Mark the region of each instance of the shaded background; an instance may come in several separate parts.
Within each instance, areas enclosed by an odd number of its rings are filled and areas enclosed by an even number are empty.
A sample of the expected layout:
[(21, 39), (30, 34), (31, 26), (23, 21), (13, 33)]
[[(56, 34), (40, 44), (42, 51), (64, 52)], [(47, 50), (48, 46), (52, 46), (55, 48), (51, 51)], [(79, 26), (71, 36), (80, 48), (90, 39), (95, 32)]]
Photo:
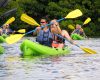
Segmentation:
[(60, 22), (61, 27), (62, 29), (66, 29), (69, 33), (73, 31), (67, 27), (70, 23), (71, 24), (74, 26), (78, 23), (79, 24), (83, 24), (83, 23), (87, 17), (89, 17), (93, 20), (91, 22), (83, 26), (83, 27), (85, 31), (87, 36), (100, 37), (100, 29), (99, 25), (100, 21), (100, 0), (0, 0), (0, 25), (4, 24), (4, 22), (6, 22), (8, 18), (12, 17), (13, 15), (16, 19), (16, 21), (11, 24), (11, 28), (15, 30), (21, 29), (22, 28), (26, 28), (27, 32), (28, 31), (35, 28), (34, 26), (31, 26), (21, 21), (20, 18), (21, 14), (25, 12), (26, 13), (30, 16), (33, 17), (39, 24), (39, 20), (43, 17), (49, 18), (47, 19), (50, 20), (55, 18), (59, 19), (66, 16), (69, 12), (73, 10), (78, 8), (79, 9), (82, 11), (83, 14), (84, 15), (78, 18), (72, 19), (68, 19), (65, 21)]

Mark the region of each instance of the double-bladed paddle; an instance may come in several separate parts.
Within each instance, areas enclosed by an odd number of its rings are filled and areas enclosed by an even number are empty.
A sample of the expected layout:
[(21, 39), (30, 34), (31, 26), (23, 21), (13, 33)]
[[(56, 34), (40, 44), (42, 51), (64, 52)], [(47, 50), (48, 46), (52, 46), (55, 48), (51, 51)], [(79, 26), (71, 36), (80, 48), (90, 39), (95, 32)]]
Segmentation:
[(11, 17), (9, 20), (7, 20), (5, 24), (11, 24), (14, 20), (15, 22), (15, 17)]
[[(6, 38), (6, 41), (8, 44), (12, 44), (18, 41), (24, 36), (33, 32), (37, 30), (36, 29), (31, 31), (30, 31), (24, 34), (17, 34), (10, 36)], [(69, 13), (68, 14), (66, 17), (61, 19), (57, 20), (59, 22), (66, 19), (67, 18), (76, 18), (80, 16), (82, 16), (82, 12), (78, 9), (77, 9), (73, 11), (72, 11)], [(26, 15), (24, 15), (24, 17), (23, 22), (25, 19), (25, 23), (26, 22), (29, 24), (34, 25), (32, 24), (37, 24), (36, 21), (34, 21), (31, 17), (31, 19), (30, 21), (30, 17), (29, 17)], [(47, 26), (52, 24), (54, 23), (50, 23), (46, 25)], [(23, 15), (22, 13), (21, 19), (22, 21)], [(45, 27), (45, 26), (41, 26), (44, 27)], [(77, 14), (76, 15), (76, 13), (77, 13)], [(25, 16), (26, 16), (26, 17), (25, 18)], [(32, 20), (33, 20), (33, 21), (32, 22)]]
[(84, 21), (83, 25), (88, 24), (91, 20), (91, 18), (89, 17)]
[[(15, 21), (15, 17), (11, 17), (11, 18), (7, 20), (4, 24), (5, 25), (6, 24), (10, 24)], [(1, 25), (1, 27), (2, 27), (2, 26)]]
[[(30, 31), (24, 34), (16, 34), (16, 35), (13, 35), (7, 38), (6, 38), (7, 43), (11, 44), (16, 42), (21, 39), (24, 35), (26, 35), (35, 31), (37, 29)], [(57, 20), (59, 23), (61, 20), (64, 20), (65, 18), (75, 18), (78, 17), (78, 14), (79, 14), (80, 17), (82, 14), (79, 10), (78, 11), (76, 10), (69, 13), (66, 17), (58, 20)], [(75, 44), (78, 47), (81, 48), (85, 52), (90, 54), (95, 54), (97, 52), (93, 50), (88, 48), (84, 48), (84, 47), (80, 46), (78, 44)], [(32, 24), (38, 23), (36, 21), (35, 22), (33, 21), (33, 23), (31, 23), (29, 19), (26, 19), (29, 20), (29, 21), (27, 21), (28, 24), (30, 24), (30, 23)], [(69, 41), (70, 43), (73, 43), (70, 40), (66, 39), (67, 41)], [(75, 16), (74, 13), (77, 13), (77, 15)], [(47, 24), (46, 26), (54, 23)], [(78, 12), (80, 12), (78, 13)], [(85, 23), (85, 24), (87, 24)], [(72, 14), (72, 15), (71, 14)], [(71, 16), (71, 17), (70, 16)], [(72, 16), (73, 16), (73, 17)], [(23, 21), (24, 21), (24, 20)], [(25, 21), (26, 22), (26, 21)], [(45, 26), (44, 26), (45, 27)], [(65, 39), (65, 38), (64, 38)]]
[(27, 31), (24, 29), (20, 29), (17, 31), (14, 32), (24, 33)]
[(40, 26), (35, 20), (26, 14), (24, 14), (26, 13), (22, 14), (20, 19), (25, 22), (31, 25), (36, 26)]
[[(82, 26), (89, 23), (91, 20), (91, 18), (89, 16), (84, 22)], [(71, 29), (75, 29), (75, 27), (74, 26), (70, 24), (69, 26), (68, 24), (68, 28)]]

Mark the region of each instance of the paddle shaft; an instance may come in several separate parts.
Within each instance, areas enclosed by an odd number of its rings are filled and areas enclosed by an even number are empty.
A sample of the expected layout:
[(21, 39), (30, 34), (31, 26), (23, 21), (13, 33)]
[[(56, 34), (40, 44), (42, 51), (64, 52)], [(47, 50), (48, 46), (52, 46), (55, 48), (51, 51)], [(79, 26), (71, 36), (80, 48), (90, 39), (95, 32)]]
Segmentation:
[(68, 42), (80, 48), (82, 48), (77, 44), (73, 44), (74, 43), (70, 40), (68, 40), (68, 39), (63, 37), (63, 36), (56, 34), (55, 35), (57, 36), (68, 41)]
[[(52, 22), (48, 24), (46, 24), (45, 26), (41, 26), (39, 27), (43, 28), (47, 26), (51, 26), (49, 25), (54, 24)], [(24, 34), (26, 35), (36, 31), (37, 29), (33, 30), (32, 30)], [(62, 18), (58, 20), (56, 21), (59, 22), (66, 19), (67, 18)]]
[[(69, 13), (68, 14), (67, 16), (56, 21), (59, 22), (66, 19), (67, 18), (75, 18), (81, 16), (82, 16), (82, 12), (78, 9), (75, 10)], [(41, 28), (43, 28), (52, 24), (54, 23), (50, 23), (44, 26), (41, 26)], [(30, 31), (25, 34), (26, 35), (35, 31), (36, 31), (36, 29), (31, 31)], [(77, 13), (77, 14), (76, 15), (76, 13)]]

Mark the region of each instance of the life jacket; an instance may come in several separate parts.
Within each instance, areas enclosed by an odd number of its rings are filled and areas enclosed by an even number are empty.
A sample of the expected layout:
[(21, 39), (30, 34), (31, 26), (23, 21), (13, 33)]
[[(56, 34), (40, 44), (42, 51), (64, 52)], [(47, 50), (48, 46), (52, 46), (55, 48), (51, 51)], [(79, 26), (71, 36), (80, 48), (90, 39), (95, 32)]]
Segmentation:
[(47, 31), (40, 30), (40, 31), (36, 39), (36, 41), (40, 43), (41, 44), (48, 46), (50, 46), (50, 48), (53, 40), (52, 34), (49, 28)]
[(56, 34), (54, 34), (53, 37), (52, 47), (57, 48), (58, 48), (60, 44), (64, 44), (65, 42), (65, 40), (63, 36)]
[(82, 33), (79, 29), (77, 29), (73, 32), (81, 35), (83, 35), (83, 31)]
[(1, 33), (9, 35), (12, 31), (11, 29), (4, 29), (2, 30), (3, 32)]
[(57, 42), (58, 43), (65, 43), (65, 41), (64, 37), (58, 34), (56, 35), (55, 33), (53, 36), (53, 40)]

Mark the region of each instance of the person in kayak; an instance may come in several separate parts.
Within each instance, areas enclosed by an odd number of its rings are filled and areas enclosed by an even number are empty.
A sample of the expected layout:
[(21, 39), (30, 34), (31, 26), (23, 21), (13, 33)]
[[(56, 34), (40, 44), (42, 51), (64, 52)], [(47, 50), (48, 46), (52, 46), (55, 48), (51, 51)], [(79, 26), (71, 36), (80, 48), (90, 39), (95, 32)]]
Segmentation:
[[(55, 48), (63, 48), (65, 46), (65, 39), (69, 40), (71, 43), (76, 44), (72, 40), (69, 34), (66, 30), (61, 30), (58, 22), (56, 21), (56, 19), (53, 20), (51, 22), (54, 23), (50, 26), (50, 29), (51, 29), (51, 33), (53, 33), (53, 42), (52, 42), (52, 47), (55, 47)], [(65, 39), (64, 38), (65, 38)]]
[(81, 25), (77, 24), (76, 25), (76, 29), (70, 34), (78, 34), (83, 37), (86, 38), (87, 38), (87, 37), (84, 31), (81, 27)]
[[(35, 32), (33, 32), (33, 35), (37, 35), (36, 40), (38, 42), (43, 45), (50, 46), (51, 47), (51, 44), (52, 44), (52, 33), (50, 32), (50, 28), (48, 26), (45, 25), (49, 22), (47, 20), (46, 18), (43, 18), (40, 20), (40, 26), (36, 28), (36, 31)], [(44, 26), (44, 27), (43, 26)], [(43, 28), (42, 27), (43, 27)]]
[(69, 35), (67, 31), (63, 30), (60, 29), (58, 21), (57, 23), (55, 18), (53, 21), (52, 19), (51, 23), (54, 23), (49, 27), (45, 25), (49, 22), (46, 21), (46, 19), (42, 19), (40, 20), (41, 26), (46, 26), (44, 28), (38, 27), (36, 28), (36, 32), (32, 33), (35, 34), (39, 33), (38, 34), (36, 40), (38, 42), (41, 44), (52, 47), (57, 48), (63, 48), (65, 43), (65, 39), (63, 38), (66, 38), (73, 43), (74, 43)]
[(13, 31), (9, 28), (9, 24), (4, 24), (1, 30), (2, 30), (1, 33), (1, 34), (5, 34), (8, 35), (12, 33)]

